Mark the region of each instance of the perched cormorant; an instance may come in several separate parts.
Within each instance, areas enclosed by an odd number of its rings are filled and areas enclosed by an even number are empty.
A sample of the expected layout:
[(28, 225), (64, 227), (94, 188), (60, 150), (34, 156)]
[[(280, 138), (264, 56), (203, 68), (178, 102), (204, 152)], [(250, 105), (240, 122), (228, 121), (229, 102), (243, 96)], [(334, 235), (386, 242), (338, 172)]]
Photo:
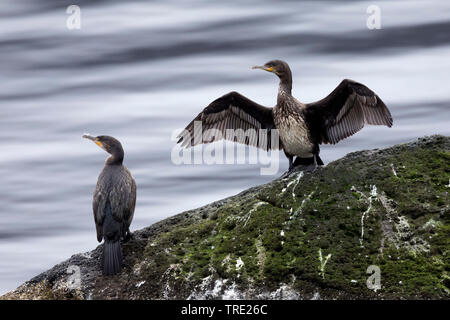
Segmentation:
[[(189, 147), (204, 143), (210, 143), (224, 138), (233, 141), (262, 148), (266, 150), (281, 148), (289, 160), (289, 171), (298, 164), (313, 163), (306, 170), (314, 170), (323, 163), (319, 156), (319, 144), (328, 143), (334, 144), (354, 134), (363, 128), (364, 124), (392, 126), (393, 121), (389, 110), (380, 98), (366, 86), (352, 80), (345, 79), (325, 98), (316, 102), (304, 104), (291, 95), (292, 85), (292, 73), (287, 63), (280, 60), (272, 60), (261, 66), (256, 66), (252, 69), (261, 69), (276, 74), (280, 80), (277, 99), (277, 103), (273, 109), (262, 106), (235, 92), (231, 92), (217, 99), (210, 104), (190, 123), (179, 137), (178, 143), (185, 147)], [(251, 128), (256, 133), (253, 137), (240, 134), (231, 136), (226, 133), (227, 129), (246, 131)], [(271, 142), (271, 129), (277, 129), (279, 136), (279, 145)], [(219, 130), (219, 134), (206, 134), (205, 140), (204, 133), (212, 129)], [(258, 133), (266, 129), (267, 135), (264, 141)], [(201, 130), (195, 127), (195, 121), (201, 121)], [(296, 156), (295, 163), (292, 159)]]
[(83, 137), (91, 140), (111, 155), (106, 161), (105, 166), (99, 176), (93, 197), (93, 211), (97, 234), (97, 239), (100, 243), (104, 238), (103, 261), (103, 275), (113, 275), (121, 272), (122, 266), (122, 253), (120, 245), (120, 240), (127, 241), (131, 236), (129, 228), (133, 218), (136, 200), (136, 183), (130, 171), (122, 164), (124, 156), (124, 152), (121, 143), (115, 138), (108, 136), (101, 136), (93, 137), (85, 133)]

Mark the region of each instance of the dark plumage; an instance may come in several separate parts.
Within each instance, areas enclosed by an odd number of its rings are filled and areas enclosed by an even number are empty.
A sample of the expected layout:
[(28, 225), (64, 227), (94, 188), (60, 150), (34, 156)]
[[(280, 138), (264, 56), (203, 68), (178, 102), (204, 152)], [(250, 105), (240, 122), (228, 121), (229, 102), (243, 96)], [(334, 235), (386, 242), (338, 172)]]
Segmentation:
[[(262, 66), (252, 67), (274, 73), (279, 77), (280, 81), (277, 99), (277, 103), (273, 109), (262, 106), (235, 92), (231, 92), (219, 98), (206, 107), (186, 128), (177, 141), (184, 147), (189, 147), (202, 143), (209, 143), (223, 138), (229, 140), (261, 148), (266, 150), (277, 149), (276, 143), (271, 142), (270, 129), (277, 129), (279, 134), (278, 148), (283, 150), (289, 160), (289, 169), (298, 164), (312, 163), (312, 170), (323, 163), (319, 156), (319, 144), (328, 143), (334, 144), (354, 134), (363, 128), (364, 124), (392, 126), (393, 121), (389, 110), (380, 98), (372, 91), (364, 85), (352, 80), (345, 79), (326, 97), (319, 101), (307, 104), (302, 103), (291, 95), (292, 85), (292, 73), (287, 63), (280, 60), (273, 60)], [(227, 129), (240, 129), (244, 130), (253, 129), (253, 134), (241, 134), (231, 135), (227, 134)], [(195, 121), (202, 121), (202, 130), (196, 129), (194, 125)], [(261, 133), (265, 130), (269, 130), (267, 141)], [(206, 137), (201, 136), (210, 130)], [(294, 163), (293, 156), (297, 157)]]
[(131, 237), (129, 227), (133, 218), (136, 200), (136, 183), (129, 170), (122, 164), (124, 156), (124, 152), (121, 143), (115, 138), (108, 136), (101, 136), (95, 137), (85, 134), (83, 137), (91, 140), (111, 155), (106, 161), (105, 166), (99, 176), (93, 198), (93, 209), (98, 241), (101, 242), (104, 238), (103, 271), (103, 275), (113, 275), (121, 272), (122, 266), (122, 254), (120, 244), (120, 240), (126, 241)]

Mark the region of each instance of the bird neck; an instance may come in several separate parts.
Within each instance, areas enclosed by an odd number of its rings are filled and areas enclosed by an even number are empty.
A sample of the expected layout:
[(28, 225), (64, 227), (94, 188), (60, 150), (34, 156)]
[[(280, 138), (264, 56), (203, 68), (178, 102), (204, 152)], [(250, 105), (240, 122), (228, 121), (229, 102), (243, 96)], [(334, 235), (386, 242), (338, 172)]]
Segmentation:
[(117, 149), (112, 152), (110, 157), (108, 157), (106, 161), (106, 165), (121, 165), (123, 162), (124, 157), (124, 153), (123, 149), (119, 148), (121, 149)]
[(292, 82), (290, 82), (286, 83), (281, 80), (280, 81), (277, 98), (277, 105), (282, 106), (283, 104), (286, 100), (286, 98), (291, 96), (292, 84)]
[(278, 99), (282, 98), (283, 95), (291, 95), (292, 87), (292, 75), (290, 70), (288, 69), (287, 71), (279, 76), (280, 80), (278, 94)]

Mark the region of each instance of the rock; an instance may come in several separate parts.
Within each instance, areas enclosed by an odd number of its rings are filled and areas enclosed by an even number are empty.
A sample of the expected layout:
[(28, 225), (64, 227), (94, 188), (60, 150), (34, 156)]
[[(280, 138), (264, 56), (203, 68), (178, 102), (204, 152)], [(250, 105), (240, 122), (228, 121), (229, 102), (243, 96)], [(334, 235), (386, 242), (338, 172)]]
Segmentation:
[[(1, 298), (6, 299), (313, 299), (391, 299), (449, 299), (450, 246), (449, 201), (450, 181), (450, 137), (434, 136), (385, 149), (354, 152), (311, 173), (296, 172), (283, 179), (279, 178), (265, 185), (254, 187), (232, 197), (218, 201), (198, 209), (184, 212), (133, 233), (133, 239), (123, 245), (125, 268), (119, 276), (105, 277), (101, 275), (101, 246), (88, 253), (75, 255), (66, 261), (37, 276)], [(377, 276), (372, 270), (379, 270), (379, 290), (367, 284)]]

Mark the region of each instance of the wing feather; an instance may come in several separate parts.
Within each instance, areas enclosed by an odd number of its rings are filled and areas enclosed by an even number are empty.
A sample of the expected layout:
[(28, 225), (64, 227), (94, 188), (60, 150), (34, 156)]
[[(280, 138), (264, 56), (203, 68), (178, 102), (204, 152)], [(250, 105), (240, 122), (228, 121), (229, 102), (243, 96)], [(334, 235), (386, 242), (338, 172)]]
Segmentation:
[(315, 132), (316, 136), (320, 136), (320, 143), (330, 143), (334, 144), (354, 134), (362, 129), (365, 124), (374, 125), (384, 125), (391, 127), (393, 123), (392, 117), (389, 110), (384, 103), (374, 92), (364, 85), (354, 81), (346, 79), (341, 82), (327, 97), (319, 101), (306, 105), (306, 111), (305, 113)]
[[(275, 128), (272, 112), (272, 109), (260, 105), (243, 96), (236, 92), (230, 92), (214, 101), (209, 105), (191, 121), (179, 137), (178, 143), (187, 148), (204, 143), (211, 143), (223, 139), (231, 141), (261, 148), (268, 150), (277, 148), (277, 145), (271, 146), (271, 129)], [(267, 142), (261, 143), (259, 136), (267, 134)], [(227, 129), (234, 130), (233, 135), (227, 136)], [(278, 143), (278, 150), (280, 147), (280, 143)]]

